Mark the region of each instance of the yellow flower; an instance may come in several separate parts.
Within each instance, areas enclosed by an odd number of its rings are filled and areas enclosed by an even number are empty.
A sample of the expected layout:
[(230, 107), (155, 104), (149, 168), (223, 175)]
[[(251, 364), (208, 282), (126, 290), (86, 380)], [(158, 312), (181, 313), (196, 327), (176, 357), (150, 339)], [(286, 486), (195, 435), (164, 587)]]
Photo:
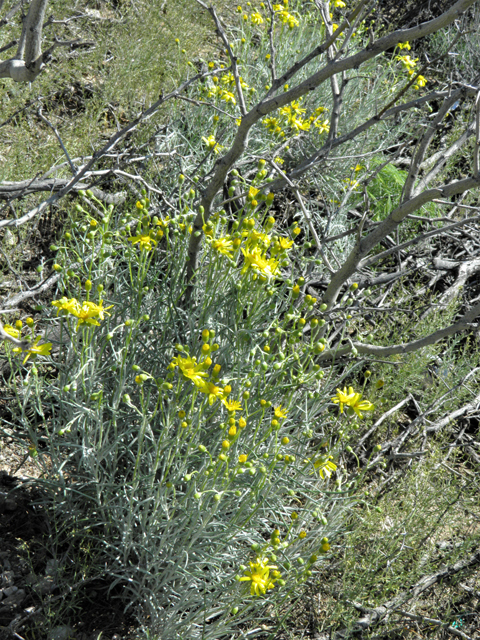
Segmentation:
[(185, 359), (177, 355), (170, 364), (170, 368), (174, 368), (178, 366), (184, 377), (192, 381), (197, 387), (201, 387), (205, 382), (204, 380), (207, 376), (206, 370), (208, 367), (207, 362), (197, 363), (196, 357), (187, 356)]
[[(238, 410), (242, 410), (242, 406), (241, 406), (240, 402), (233, 400), (228, 400), (224, 398), (223, 397), (222, 402), (228, 411), (235, 412)], [(226, 389), (223, 390), (226, 391)]]
[(149, 251), (154, 247), (151, 245), (156, 245), (157, 241), (150, 235), (150, 232), (145, 232), (135, 236), (129, 237), (128, 240), (134, 244), (139, 244), (141, 250)]
[(279, 109), (281, 114), (290, 117), (296, 115), (300, 115), (306, 112), (306, 109), (300, 106), (300, 101), (293, 101), (285, 107)]
[(323, 479), (330, 478), (332, 473), (337, 469), (337, 465), (332, 462), (333, 456), (321, 455), (314, 463), (314, 468), (318, 470), (320, 475)]
[(50, 354), (52, 346), (52, 343), (44, 343), (40, 345), (38, 344), (41, 339), (41, 336), (38, 336), (34, 341), (28, 348), (24, 349), (17, 347), (13, 349), (13, 352), (18, 353), (27, 353), (23, 361), (24, 365), (31, 356), (34, 360), (38, 355), (45, 356)]
[(328, 133), (330, 128), (330, 124), (328, 119), (327, 119), (323, 121), (315, 121), (314, 126), (319, 129), (319, 134), (326, 133)]
[(276, 418), (285, 418), (287, 415), (287, 410), (282, 408), (282, 404), (278, 406), (274, 407), (274, 414)]
[(218, 154), (223, 147), (223, 146), (218, 144), (214, 136), (212, 135), (211, 135), (207, 137), (202, 137), (202, 140), (207, 148), (207, 149), (212, 150), (216, 154)]
[(4, 326), (4, 330), (6, 333), (14, 338), (19, 339), (21, 336), (21, 330), (17, 329), (12, 326), (8, 324), (7, 324), (5, 325)]
[(212, 238), (213, 238), (214, 231), (212, 226), (207, 226), (207, 224), (202, 225), (202, 229), (206, 235)]
[(395, 57), (395, 59), (401, 62), (404, 66), (406, 70), (411, 71), (417, 64), (418, 58), (416, 59), (412, 59), (410, 55), (406, 55), (400, 56), (401, 55)]
[(278, 571), (270, 577), (270, 570), (276, 570), (278, 566), (272, 565), (268, 565), (268, 558), (256, 558), (255, 562), (249, 562), (250, 569), (245, 570), (245, 576), (241, 577), (239, 581), (251, 581), (250, 594), (253, 596), (258, 596), (265, 595), (267, 590), (273, 589), (279, 577)]
[(198, 385), (199, 391), (207, 395), (209, 404), (211, 405), (218, 399), (223, 400), (224, 394), (224, 389), (215, 385), (213, 382), (202, 382), (202, 384)]
[(331, 400), (340, 405), (340, 412), (343, 413), (343, 406), (345, 405), (349, 408), (349, 412), (351, 413), (355, 412), (359, 418), (363, 419), (362, 411), (370, 411), (374, 409), (374, 405), (366, 400), (361, 401), (362, 395), (354, 392), (353, 387), (348, 387), (348, 393), (345, 387), (342, 393), (341, 389), (337, 389), (337, 395)]
[(315, 109), (311, 118), (312, 119), (318, 118), (318, 116), (319, 116), (326, 111), (326, 108), (322, 106), (320, 106)]
[(252, 249), (258, 245), (258, 243), (262, 245), (264, 249), (268, 248), (271, 242), (271, 238), (268, 234), (252, 229), (251, 231), (244, 234), (247, 238), (247, 245), (248, 249)]
[(251, 20), (252, 24), (257, 25), (263, 24), (264, 22), (263, 18), (259, 12), (256, 12), (251, 14)]
[(169, 216), (167, 216), (164, 220), (162, 219), (157, 219), (155, 223), (156, 225), (161, 227), (162, 235), (163, 237), (163, 229), (166, 229), (169, 224), (170, 224), (171, 220)]
[[(298, 19), (291, 14), (286, 10), (279, 10), (284, 8), (280, 5), (274, 5), (274, 9), (278, 17), (283, 24), (287, 24), (291, 28), (299, 25)], [(275, 7), (279, 7), (279, 9), (275, 10)]]
[(57, 301), (52, 301), (52, 305), (58, 308), (57, 315), (60, 310), (64, 310), (66, 311), (78, 319), (77, 329), (80, 324), (91, 324), (97, 326), (101, 326), (97, 319), (104, 321), (104, 314), (111, 315), (105, 310), (110, 308), (114, 305), (104, 308), (103, 305), (103, 301), (100, 299), (98, 305), (91, 301), (85, 301), (81, 303), (75, 298), (68, 299), (65, 297)]
[(271, 118), (265, 118), (261, 121), (267, 128), (267, 130), (271, 133), (276, 133), (277, 131), (276, 130), (279, 124), (278, 119), (274, 117), (269, 117)]
[(427, 81), (424, 76), (420, 75), (419, 75), (416, 80), (416, 82), (414, 86), (414, 89), (417, 90), (420, 88), (425, 86)]
[(282, 251), (285, 251), (289, 249), (294, 245), (293, 241), (292, 241), (286, 237), (279, 237), (278, 239), (278, 243)]
[(346, 3), (341, 0), (334, 0), (334, 7), (337, 8), (342, 8), (346, 7)]
[(398, 45), (397, 45), (399, 49), (403, 49), (410, 50), (411, 48), (411, 46), (408, 41), (404, 43), (398, 43)]
[(343, 409), (344, 405), (350, 406), (349, 404), (351, 400), (356, 396), (352, 387), (348, 387), (348, 393), (346, 387), (344, 387), (343, 391), (337, 388), (337, 393), (332, 399), (333, 403), (339, 404), (340, 413), (343, 413)]
[(362, 411), (370, 411), (375, 409), (373, 404), (367, 400), (361, 400), (361, 394), (355, 394), (355, 398), (351, 400), (350, 405), (349, 403), (349, 408), (355, 412), (360, 419), (364, 418), (363, 417)]
[(348, 178), (343, 181), (347, 184), (348, 188), (349, 187), (353, 189), (353, 190), (357, 190), (359, 187), (359, 182), (355, 180), (349, 179)]
[(234, 75), (230, 72), (225, 74), (224, 74), (221, 79), (221, 82), (224, 84), (229, 85), (233, 85), (235, 84), (235, 80)]
[(249, 189), (247, 196), (248, 201), (249, 200), (253, 200), (259, 192), (259, 189), (254, 188), (256, 187), (251, 186)]
[(230, 236), (225, 236), (212, 241), (211, 245), (213, 249), (215, 249), (219, 253), (233, 259), (233, 242)]
[(246, 273), (249, 269), (262, 274), (267, 277), (272, 277), (279, 271), (278, 262), (273, 258), (267, 259), (264, 254), (263, 256), (257, 247), (251, 250), (241, 248), (244, 255), (244, 265), (241, 272), (242, 274)]
[(309, 120), (305, 120), (301, 118), (297, 118), (296, 116), (292, 116), (288, 121), (289, 126), (296, 132), (303, 131), (309, 131), (311, 124)]
[(241, 454), (238, 459), (239, 463), (243, 464), (244, 463), (247, 461), (248, 455), (245, 454)]
[(225, 90), (223, 90), (222, 92), (221, 90), (220, 98), (226, 102), (226, 103), (230, 103), (235, 106), (236, 105), (236, 101), (235, 97), (233, 93)]

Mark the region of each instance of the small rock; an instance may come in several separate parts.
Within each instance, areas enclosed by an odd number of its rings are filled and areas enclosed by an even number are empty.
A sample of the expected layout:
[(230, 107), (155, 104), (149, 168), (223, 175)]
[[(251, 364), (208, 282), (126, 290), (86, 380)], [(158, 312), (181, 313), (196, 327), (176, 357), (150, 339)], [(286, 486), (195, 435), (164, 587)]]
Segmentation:
[(22, 603), (26, 596), (25, 590), (19, 588), (17, 591), (2, 601), (2, 606), (12, 606), (19, 605)]
[[(12, 586), (14, 582), (14, 572), (10, 570), (4, 570), (1, 575), (1, 579), (2, 587), (5, 587)], [(7, 569), (7, 562), (8, 564), (8, 569), (12, 569), (11, 568), (10, 562), (9, 564), (7, 560), (4, 560), (4, 568)]]
[(34, 585), (33, 590), (39, 595), (48, 595), (52, 593), (57, 586), (52, 578), (48, 577), (41, 580), (41, 581)]
[(14, 586), (10, 586), (3, 589), (3, 594), (8, 597), (18, 591), (18, 587)]
[(51, 630), (47, 636), (48, 640), (68, 640), (73, 637), (74, 629), (68, 625), (62, 625), (55, 628)]
[(6, 245), (11, 247), (16, 245), (17, 241), (13, 233), (7, 228), (4, 234), (4, 238), (3, 240), (5, 244)]
[(46, 564), (45, 575), (48, 576), (54, 576), (56, 573), (58, 569), (58, 561), (55, 559), (49, 559)]
[(0, 513), (12, 512), (17, 509), (17, 503), (13, 499), (9, 498), (7, 493), (0, 492)]
[(31, 586), (35, 584), (36, 583), (38, 579), (36, 575), (33, 573), (28, 573), (24, 578), (24, 582), (27, 586)]

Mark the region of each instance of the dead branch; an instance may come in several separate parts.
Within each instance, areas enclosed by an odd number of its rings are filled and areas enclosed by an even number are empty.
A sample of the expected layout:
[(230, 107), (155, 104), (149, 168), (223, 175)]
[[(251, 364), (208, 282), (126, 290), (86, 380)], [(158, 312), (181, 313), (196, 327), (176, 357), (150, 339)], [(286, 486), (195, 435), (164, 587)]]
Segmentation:
[[(71, 181), (66, 179), (52, 178), (52, 179), (15, 182), (4, 182), (0, 184), (0, 200), (7, 200), (9, 201), (39, 192), (46, 192), (55, 193), (60, 191)], [(84, 182), (79, 182), (72, 186), (71, 191), (76, 193), (91, 189), (96, 198), (109, 204), (121, 204), (125, 199), (125, 193), (109, 194)], [(16, 226), (14, 220), (4, 220), (0, 222), (0, 228), (7, 226)]]
[(76, 185), (80, 184), (82, 179), (89, 174), (93, 167), (99, 160), (113, 150), (120, 141), (130, 132), (136, 129), (139, 124), (148, 119), (167, 101), (174, 98), (192, 84), (204, 77), (205, 73), (199, 73), (183, 83), (176, 89), (165, 96), (161, 96), (153, 105), (144, 111), (136, 118), (127, 124), (124, 128), (112, 135), (105, 145), (95, 153), (87, 163), (78, 171), (76, 175), (56, 192), (47, 199), (29, 211), (18, 219), (0, 221), (0, 228), (5, 227), (12, 226), (17, 228), (33, 219), (40, 214), (47, 208), (73, 190)]
[[(467, 559), (459, 561), (453, 565), (440, 570), (421, 579), (409, 590), (401, 593), (391, 600), (382, 605), (370, 610), (369, 613), (355, 623), (355, 628), (359, 630), (365, 630), (370, 628), (389, 618), (394, 613), (398, 612), (400, 608), (406, 603), (410, 601), (415, 602), (422, 593), (430, 588), (436, 583), (446, 579), (453, 575), (472, 568), (480, 563), (480, 551), (477, 551)], [(344, 630), (336, 633), (334, 637), (338, 640), (344, 639), (348, 631)]]

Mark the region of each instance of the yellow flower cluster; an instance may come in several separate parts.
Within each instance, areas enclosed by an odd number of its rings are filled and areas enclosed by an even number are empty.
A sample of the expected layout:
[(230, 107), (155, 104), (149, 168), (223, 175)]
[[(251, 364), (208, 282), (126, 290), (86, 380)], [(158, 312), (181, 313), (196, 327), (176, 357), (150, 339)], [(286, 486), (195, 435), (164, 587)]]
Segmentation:
[(328, 119), (321, 118), (321, 115), (327, 110), (323, 107), (318, 107), (307, 120), (303, 116), (306, 112), (305, 108), (301, 107), (300, 101), (293, 101), (289, 104), (279, 109), (280, 118), (274, 117), (266, 117), (262, 121), (268, 132), (281, 137), (285, 137), (284, 128), (289, 128), (294, 133), (299, 133), (302, 131), (309, 131), (312, 125), (318, 129), (319, 134), (328, 133), (330, 128)]
[(288, 0), (283, 0), (283, 4), (273, 4), (273, 9), (276, 15), (283, 24), (288, 26), (291, 30), (295, 27), (299, 26), (299, 21), (293, 14), (289, 13), (288, 8)]
[[(411, 77), (415, 72), (414, 70), (417, 65), (418, 58), (413, 59), (408, 53), (404, 55), (397, 55), (395, 59), (402, 63), (403, 67)], [(425, 77), (418, 74), (413, 87), (416, 91), (425, 86), (427, 81)], [(407, 42), (403, 43), (399, 43), (398, 46), (401, 49), (411, 50), (411, 45)]]
[(9, 324), (5, 324), (3, 327), (5, 332), (9, 335), (18, 340), (21, 336), (21, 327), (17, 328), (15, 328)]
[(400, 61), (404, 67), (409, 73), (413, 73), (413, 69), (417, 66), (418, 58), (414, 59), (412, 59), (410, 55), (406, 54), (407, 55), (398, 55), (396, 56), (396, 60)]
[[(150, 251), (157, 243), (155, 238), (157, 234), (156, 234), (150, 230), (145, 230), (137, 235), (129, 237), (128, 240), (134, 244), (139, 244), (141, 251)], [(161, 231), (161, 236), (163, 236), (163, 231)]]
[[(286, 237), (270, 235), (269, 231), (273, 228), (276, 220), (272, 217), (268, 217), (263, 228), (259, 230), (255, 228), (256, 222), (254, 218), (248, 218), (244, 220), (242, 234), (227, 235), (214, 238), (214, 229), (210, 223), (203, 226), (204, 233), (211, 238), (210, 247), (220, 254), (230, 259), (234, 259), (236, 252), (243, 254), (243, 265), (240, 273), (245, 274), (251, 271), (255, 276), (260, 276), (262, 281), (270, 279), (279, 273), (281, 262), (286, 256), (287, 252), (293, 247), (294, 241)], [(250, 207), (256, 207), (259, 190), (251, 186), (248, 193), (247, 198)], [(267, 203), (272, 201), (267, 198)]]
[(211, 357), (206, 357), (199, 364), (196, 358), (188, 355), (186, 357), (178, 356), (173, 359), (168, 368), (172, 370), (178, 367), (185, 379), (190, 380), (198, 389), (202, 393), (207, 395), (210, 406), (218, 399), (224, 403), (228, 410), (235, 411), (241, 409), (240, 403), (228, 402), (227, 397), (231, 390), (229, 387), (222, 388), (216, 384), (215, 368), (210, 380), (207, 380), (208, 376), (207, 372), (212, 363)]
[(80, 302), (75, 298), (68, 299), (64, 297), (59, 300), (52, 301), (52, 305), (58, 307), (57, 315), (62, 310), (78, 318), (77, 329), (80, 324), (88, 324), (97, 326), (101, 326), (99, 320), (104, 320), (104, 314), (111, 315), (105, 310), (113, 307), (113, 305), (104, 308), (102, 299), (98, 304), (91, 301)]
[(214, 135), (211, 135), (207, 137), (202, 137), (202, 140), (208, 150), (212, 150), (214, 154), (218, 154), (224, 147), (217, 142)]
[(259, 247), (249, 248), (245, 249), (241, 248), (244, 256), (244, 265), (240, 273), (244, 274), (250, 270), (256, 273), (260, 273), (263, 277), (270, 278), (274, 277), (279, 271), (279, 262), (273, 258), (267, 258), (265, 252), (262, 252)]
[[(221, 87), (217, 84), (213, 84), (213, 86), (209, 87), (207, 91), (207, 96), (209, 99), (213, 98), (217, 98), (223, 101), (228, 104), (236, 105), (236, 99), (233, 92), (227, 90)], [(218, 82), (218, 78), (214, 77), (213, 80)]]

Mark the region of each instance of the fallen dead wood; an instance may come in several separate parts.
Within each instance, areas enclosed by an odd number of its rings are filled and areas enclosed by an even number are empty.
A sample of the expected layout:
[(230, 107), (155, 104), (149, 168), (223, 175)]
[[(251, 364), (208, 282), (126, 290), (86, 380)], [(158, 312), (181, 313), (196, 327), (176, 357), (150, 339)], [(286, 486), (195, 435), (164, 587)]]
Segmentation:
[[(9, 200), (22, 197), (39, 192), (58, 192), (72, 181), (69, 179), (52, 178), (44, 180), (26, 180), (18, 182), (4, 182), (0, 184), (0, 200)], [(125, 201), (126, 197), (125, 192), (120, 192), (116, 194), (109, 194), (95, 187), (90, 187), (87, 183), (79, 182), (72, 186), (71, 191), (76, 193), (90, 189), (96, 198), (108, 204), (118, 205)]]
[[(399, 608), (409, 601), (415, 602), (421, 594), (437, 583), (461, 572), (480, 564), (480, 551), (477, 551), (467, 559), (459, 561), (453, 565), (442, 569), (421, 579), (412, 587), (407, 591), (402, 592), (394, 598), (379, 606), (371, 609), (358, 605), (365, 611), (369, 612), (358, 620), (354, 626), (354, 631), (363, 631), (372, 627), (389, 618), (392, 614), (396, 613), (411, 616)], [(334, 640), (343, 640), (351, 634), (351, 631), (345, 629), (335, 633)], [(458, 630), (448, 624), (441, 623), (443, 628), (460, 637), (469, 638), (464, 634), (456, 633)]]

